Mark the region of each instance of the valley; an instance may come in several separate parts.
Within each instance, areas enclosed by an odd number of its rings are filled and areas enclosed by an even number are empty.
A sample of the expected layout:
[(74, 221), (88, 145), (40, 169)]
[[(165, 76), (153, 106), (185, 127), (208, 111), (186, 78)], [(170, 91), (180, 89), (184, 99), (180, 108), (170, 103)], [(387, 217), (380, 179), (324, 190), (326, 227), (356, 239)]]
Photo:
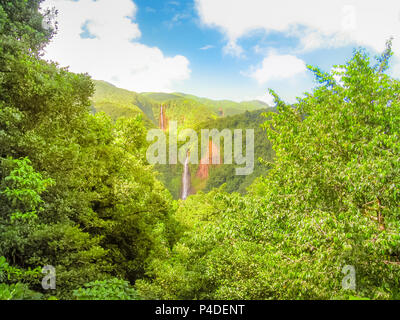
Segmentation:
[[(261, 115), (266, 112), (276, 110), (261, 101), (250, 101), (238, 103), (233, 101), (225, 100), (218, 101), (181, 93), (138, 93), (118, 88), (108, 82), (96, 80), (92, 109), (94, 113), (103, 112), (115, 120), (121, 117), (135, 117), (140, 116), (148, 129), (155, 128), (160, 128), (168, 134), (170, 121), (176, 121), (178, 125), (178, 132), (188, 128), (192, 129), (200, 134), (202, 129), (216, 129), (220, 131), (227, 129), (232, 131), (236, 129), (255, 129), (255, 172), (248, 176), (235, 176), (233, 164), (225, 164), (213, 165), (211, 159), (208, 164), (202, 164), (202, 161), (196, 165), (187, 163), (186, 167), (180, 163), (176, 164), (156, 165), (155, 169), (160, 173), (160, 179), (171, 193), (175, 199), (186, 198), (190, 194), (194, 194), (200, 191), (209, 191), (214, 188), (218, 188), (225, 184), (228, 192), (246, 193), (246, 189), (256, 178), (262, 174), (265, 168), (257, 159), (262, 158), (268, 161), (272, 161), (273, 153), (270, 143), (264, 138), (261, 126), (265, 119)], [(219, 151), (210, 139), (209, 150), (209, 157), (212, 158), (212, 154), (223, 154), (223, 142)], [(184, 185), (185, 181), (190, 181), (190, 185)]]
[[(0, 300), (42, 300), (41, 309), (47, 300), (129, 300), (140, 306), (142, 300), (155, 300), (150, 316), (193, 316), (185, 303), (174, 309), (166, 300), (195, 301), (198, 315), (240, 315), (242, 303), (220, 303), (211, 301), (280, 300), (400, 300), (400, 83), (398, 76), (399, 44), (386, 36), (398, 19), (381, 13), (366, 1), (358, 12), (360, 29), (346, 34), (338, 28), (342, 6), (335, 2), (300, 11), (300, 1), (287, 10), (285, 3), (260, 0), (250, 1), (215, 1), (163, 2), (142, 2), (135, 0), (56, 0), (0, 0)], [(273, 101), (273, 107), (258, 100), (239, 102), (198, 97), (192, 92), (206, 92), (205, 96), (252, 97)], [(346, 45), (367, 44), (367, 48), (320, 48), (323, 42), (343, 46), (335, 35), (343, 35)], [(327, 20), (326, 7), (336, 16), (324, 27)], [(139, 92), (121, 89), (104, 79)], [(370, 24), (372, 16), (380, 23)]]

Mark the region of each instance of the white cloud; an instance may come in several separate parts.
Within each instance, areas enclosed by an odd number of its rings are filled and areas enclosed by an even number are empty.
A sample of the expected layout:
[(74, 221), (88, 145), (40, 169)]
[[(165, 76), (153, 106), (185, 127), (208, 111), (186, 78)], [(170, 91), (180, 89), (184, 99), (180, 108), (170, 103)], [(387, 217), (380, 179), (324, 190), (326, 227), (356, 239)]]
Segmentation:
[(201, 46), (200, 50), (208, 50), (214, 48), (214, 46), (212, 45), (206, 45), (202, 47)]
[(171, 29), (175, 26), (177, 26), (181, 25), (183, 21), (191, 18), (191, 15), (188, 13), (178, 13), (174, 15), (171, 20), (167, 21), (164, 22), (166, 26), (170, 29)]
[(266, 103), (270, 106), (274, 106), (275, 105), (274, 98), (270, 93), (265, 93), (264, 95), (258, 96), (250, 100), (258, 100)]
[(259, 84), (264, 84), (271, 80), (288, 79), (303, 73), (307, 70), (305, 62), (295, 56), (291, 55), (279, 55), (275, 53), (271, 53), (266, 57), (265, 57), (262, 63), (262, 66), (250, 74), (251, 77), (258, 81)]
[[(186, 57), (179, 55), (172, 57), (165, 57), (161, 50), (155, 47), (149, 47), (137, 41), (141, 35), (138, 24), (132, 21), (135, 17), (137, 10), (136, 5), (130, 0), (119, 0), (117, 5), (115, 1), (103, 0), (81, 0), (77, 1), (65, 0), (47, 0), (42, 4), (42, 8), (55, 6), (58, 10), (59, 31), (49, 46), (45, 48), (46, 53), (45, 58), (59, 62), (61, 66), (70, 66), (70, 70), (77, 73), (88, 72), (93, 78), (109, 81), (120, 87), (136, 91), (171, 91), (175, 82), (187, 79), (190, 75), (189, 62)], [(84, 24), (93, 38), (81, 38)]]
[(349, 44), (367, 46), (379, 51), (383, 50), (387, 39), (392, 36), (399, 40), (394, 42), (394, 49), (400, 56), (400, 1), (396, 0), (337, 0), (333, 1), (311, 0), (298, 1), (294, 0), (207, 0), (195, 0), (198, 13), (203, 24), (207, 26), (217, 28), (223, 32), (227, 39), (227, 51), (235, 54), (242, 53), (236, 41), (254, 30), (260, 29), (269, 32), (281, 32), (287, 35), (298, 37), (302, 50), (312, 50), (322, 47), (337, 47)]
[(243, 56), (244, 51), (242, 47), (238, 45), (236, 41), (234, 40), (229, 40), (227, 44), (223, 49), (225, 54), (230, 54), (234, 56), (241, 57)]

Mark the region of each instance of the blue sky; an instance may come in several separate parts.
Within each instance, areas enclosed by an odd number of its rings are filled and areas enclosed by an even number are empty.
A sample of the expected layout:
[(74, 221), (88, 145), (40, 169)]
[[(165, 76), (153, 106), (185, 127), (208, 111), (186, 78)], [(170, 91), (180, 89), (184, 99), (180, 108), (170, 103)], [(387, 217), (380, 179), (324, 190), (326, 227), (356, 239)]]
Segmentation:
[[(189, 59), (192, 72), (191, 78), (175, 87), (177, 91), (187, 92), (205, 96), (243, 100), (263, 96), (271, 87), (289, 100), (293, 100), (305, 91), (309, 91), (314, 86), (312, 75), (308, 72), (302, 76), (291, 79), (273, 80), (266, 84), (260, 84), (254, 79), (245, 75), (249, 70), (263, 61), (264, 52), (255, 52), (256, 45), (268, 52), (268, 49), (277, 49), (281, 53), (290, 54), (298, 44), (298, 39), (279, 33), (267, 35), (262, 31), (256, 31), (238, 42), (244, 50), (243, 56), (239, 57), (224, 53), (225, 37), (219, 30), (202, 25), (198, 15), (193, 1), (179, 1), (135, 0), (139, 8), (136, 20), (141, 27), (142, 33), (141, 41), (147, 45), (158, 47), (168, 55), (182, 54)], [(349, 46), (342, 48), (325, 50), (321, 49), (314, 52), (297, 55), (308, 64), (315, 64), (329, 71), (333, 65), (343, 63), (352, 54), (353, 46)]]
[[(132, 91), (178, 91), (211, 98), (241, 100), (260, 99), (270, 103), (268, 88), (272, 88), (286, 100), (292, 102), (303, 93), (311, 90), (314, 85), (311, 73), (305, 69), (306, 64), (316, 65), (327, 71), (331, 70), (333, 65), (344, 63), (352, 54), (353, 48), (360, 46), (366, 47), (373, 55), (382, 50), (386, 40), (400, 31), (400, 5), (394, 0), (383, 0), (394, 9), (390, 14), (371, 0), (338, 0), (334, 3), (317, 0), (284, 0), (279, 2), (267, 0), (174, 0), (170, 1), (150, 0), (46, 0), (44, 6), (54, 6), (59, 9), (59, 33), (47, 50), (46, 58), (57, 61), (75, 72), (87, 72), (97, 79), (105, 80)], [(372, 18), (376, 25), (370, 23)], [(396, 64), (395, 70), (400, 69)]]

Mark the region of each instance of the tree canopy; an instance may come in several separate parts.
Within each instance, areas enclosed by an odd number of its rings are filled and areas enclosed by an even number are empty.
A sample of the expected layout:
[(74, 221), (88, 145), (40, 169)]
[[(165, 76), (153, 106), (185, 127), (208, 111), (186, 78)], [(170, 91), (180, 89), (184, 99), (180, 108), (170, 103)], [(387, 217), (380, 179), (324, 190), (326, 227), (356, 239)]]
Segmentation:
[[(319, 299), (400, 299), (399, 283), (400, 279), (400, 82), (387, 74), (392, 53), (390, 40), (384, 53), (373, 62), (364, 49), (355, 50), (352, 59), (328, 73), (310, 65), (318, 84), (315, 89), (292, 105), (286, 103), (272, 90), (277, 107), (262, 115), (258, 110), (229, 118), (214, 120), (206, 110), (216, 115), (218, 111), (210, 105), (215, 102), (179, 94), (146, 94), (140, 96), (126, 91), (115, 99), (116, 89), (97, 97), (104, 103), (120, 101), (126, 117), (118, 116), (118, 109), (111, 117), (102, 112), (93, 113), (94, 81), (86, 74), (76, 74), (42, 58), (43, 49), (57, 30), (54, 10), (39, 11), (41, 0), (0, 0), (0, 299)], [(215, 168), (205, 191), (189, 197), (186, 201), (174, 200), (156, 170), (146, 161), (146, 136), (150, 121), (156, 121), (154, 100), (167, 98), (170, 117), (184, 116), (187, 106), (187, 122), (200, 128), (257, 125), (256, 155), (265, 159), (256, 169), (257, 177), (235, 181), (229, 168)], [(54, 266), (57, 276), (57, 290), (46, 290), (41, 286), (43, 266)], [(344, 273), (350, 267), (355, 270), (356, 287), (349, 290), (343, 286)], [(250, 103), (235, 106), (234, 114), (249, 107)], [(169, 176), (176, 183), (176, 171)], [(258, 109), (261, 103), (251, 102)]]

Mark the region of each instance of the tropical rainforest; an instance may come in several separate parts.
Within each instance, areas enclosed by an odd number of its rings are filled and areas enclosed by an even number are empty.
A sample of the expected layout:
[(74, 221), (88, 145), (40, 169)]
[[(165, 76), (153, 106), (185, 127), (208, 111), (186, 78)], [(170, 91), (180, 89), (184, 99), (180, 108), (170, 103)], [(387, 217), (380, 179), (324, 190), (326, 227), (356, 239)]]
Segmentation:
[[(316, 79), (315, 88), (294, 104), (284, 103), (274, 91), (275, 106), (269, 106), (259, 101), (238, 102), (213, 100), (180, 93), (138, 93), (120, 89), (103, 81), (96, 81), (86, 74), (75, 74), (53, 62), (44, 60), (42, 53), (58, 28), (43, 28), (43, 22), (52, 19), (51, 11), (40, 12), (40, 0), (0, 0), (0, 299), (7, 300), (103, 300), (186, 299), (400, 299), (400, 82), (388, 75), (392, 53), (390, 39), (383, 54), (373, 58), (362, 48), (356, 49), (347, 62), (328, 72), (309, 66)], [(255, 169), (250, 176), (235, 176), (233, 165), (190, 165), (192, 178), (191, 195), (185, 200), (180, 199), (182, 165), (150, 165), (146, 157), (148, 130), (161, 127), (168, 132), (167, 121), (177, 121), (179, 128), (255, 129)], [(43, 284), (44, 266), (54, 267), (56, 287), (47, 289)], [(346, 265), (354, 270), (354, 286), (344, 286)]]

